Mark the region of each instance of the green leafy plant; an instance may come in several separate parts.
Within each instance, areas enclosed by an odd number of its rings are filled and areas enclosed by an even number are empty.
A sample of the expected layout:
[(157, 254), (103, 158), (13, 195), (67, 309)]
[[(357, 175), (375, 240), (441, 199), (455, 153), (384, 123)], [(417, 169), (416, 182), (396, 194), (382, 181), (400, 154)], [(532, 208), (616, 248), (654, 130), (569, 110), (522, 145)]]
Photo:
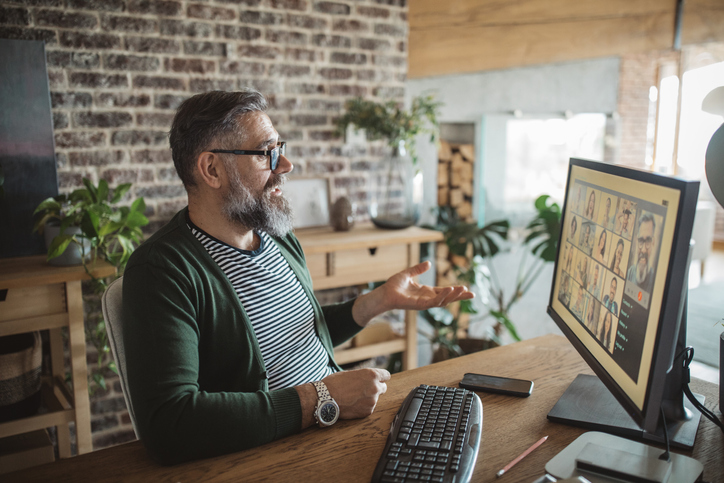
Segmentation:
[(417, 96), (412, 101), (410, 110), (405, 110), (396, 101), (376, 102), (359, 98), (354, 98), (347, 101), (345, 105), (345, 113), (335, 121), (337, 136), (343, 136), (347, 128), (351, 124), (357, 129), (364, 129), (368, 140), (385, 139), (390, 147), (395, 148), (403, 141), (411, 155), (414, 163), (416, 163), (415, 146), (415, 137), (419, 134), (429, 134), (434, 142), (439, 129), (438, 114), (441, 103), (436, 101), (432, 94)]
[[(93, 274), (93, 268), (99, 258), (105, 260), (117, 269), (114, 279), (121, 276), (131, 254), (143, 238), (142, 227), (150, 223), (144, 214), (146, 206), (142, 197), (134, 200), (130, 206), (118, 205), (131, 187), (130, 183), (122, 184), (111, 190), (107, 182), (101, 179), (96, 187), (90, 180), (83, 178), (84, 188), (44, 200), (39, 204), (34, 213), (34, 231), (42, 232), (48, 223), (55, 222), (60, 224), (60, 234), (54, 238), (48, 249), (48, 260), (59, 256), (65, 252), (72, 243), (80, 247), (83, 266), (91, 279), (91, 285), (95, 294), (100, 295), (107, 289), (108, 280), (96, 278)], [(106, 389), (105, 375), (110, 371), (117, 374), (117, 369), (110, 355), (105, 323), (102, 319), (86, 322), (86, 339), (94, 345), (98, 354), (97, 364), (89, 372), (89, 388), (91, 395), (99, 388)], [(71, 227), (80, 227), (80, 234), (68, 234), (64, 232)], [(85, 245), (90, 247), (87, 254)]]
[(508, 220), (495, 221), (481, 227), (474, 223), (461, 222), (453, 208), (445, 207), (438, 208), (438, 224), (433, 228), (443, 231), (457, 282), (486, 292), (483, 302), (487, 312), (479, 311), (473, 302), (465, 301), (454, 311), (442, 309), (424, 311), (423, 316), (431, 325), (434, 333), (430, 340), (446, 347), (450, 355), (459, 355), (462, 351), (459, 344), (460, 320), (467, 314), (481, 321), (491, 316), (495, 321), (490, 338), (499, 343), (503, 330), (507, 330), (514, 340), (522, 340), (510, 315), (511, 307), (523, 297), (541, 273), (547, 263), (555, 260), (560, 227), (561, 212), (558, 204), (552, 202), (547, 194), (536, 199), (534, 205), (536, 214), (525, 228), (526, 235), (522, 242), (522, 256), (518, 268), (515, 284), (511, 291), (500, 282), (494, 262), (495, 256), (509, 249), (503, 245), (509, 241), (510, 224)]

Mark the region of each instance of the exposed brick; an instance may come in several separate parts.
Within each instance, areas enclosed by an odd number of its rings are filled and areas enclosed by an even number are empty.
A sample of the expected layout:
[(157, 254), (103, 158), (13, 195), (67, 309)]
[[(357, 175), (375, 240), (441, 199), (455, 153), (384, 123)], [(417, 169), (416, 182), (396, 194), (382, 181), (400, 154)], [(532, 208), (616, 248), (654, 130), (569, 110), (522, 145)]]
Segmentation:
[(112, 93), (101, 93), (96, 98), (96, 105), (100, 107), (144, 107), (150, 105), (150, 96), (146, 94), (113, 93)]
[(301, 83), (296, 84), (289, 84), (286, 88), (286, 92), (296, 94), (321, 94), (325, 92), (325, 86), (321, 84)]
[(299, 32), (281, 31), (277, 31), (269, 30), (266, 35), (266, 39), (271, 42), (278, 43), (293, 45), (306, 45), (308, 41), (307, 35)]
[(133, 119), (131, 114), (124, 112), (119, 112), (74, 112), (72, 115), (73, 124), (77, 127), (96, 127), (100, 128), (119, 127), (123, 127), (132, 124)]
[(136, 89), (150, 88), (148, 89), (171, 90), (186, 90), (185, 80), (181, 78), (175, 77), (149, 76), (141, 75), (133, 76), (133, 87)]
[(304, 139), (304, 135), (302, 130), (292, 130), (290, 131), (282, 129), (279, 129), (279, 133), (280, 139), (288, 142), (291, 141), (300, 141)]
[(380, 39), (361, 38), (358, 40), (359, 48), (367, 50), (372, 50), (383, 51), (391, 49), (392, 45), (388, 40)]
[(159, 181), (173, 181), (180, 182), (180, 179), (175, 168), (158, 168), (156, 172), (156, 179)]
[(226, 50), (227, 46), (223, 43), (209, 42), (183, 41), (183, 47), (184, 53), (188, 55), (218, 56), (222, 57), (226, 57)]
[(320, 2), (315, 2), (314, 6), (314, 10), (322, 13), (336, 15), (349, 15), (351, 10), (350, 6), (346, 4), (339, 3), (333, 2), (322, 1)]
[(334, 19), (332, 26), (332, 30), (337, 31), (341, 31), (349, 33), (356, 32), (369, 32), (369, 24), (358, 20), (342, 19)]
[(237, 55), (244, 57), (251, 57), (269, 59), (278, 59), (282, 54), (281, 50), (276, 47), (257, 45), (241, 45), (237, 50)]
[(362, 6), (358, 6), (356, 10), (358, 14), (364, 16), (374, 18), (385, 18), (385, 19), (390, 17), (390, 10), (385, 8), (372, 7)]
[(160, 21), (159, 29), (161, 35), (174, 36), (180, 36), (200, 38), (208, 38), (213, 36), (214, 32), (214, 25), (210, 23), (199, 22), (195, 21), (185, 21), (168, 19)]
[(174, 114), (166, 113), (138, 113), (136, 116), (136, 121), (139, 126), (143, 126), (160, 127), (170, 129), (173, 120)]
[(308, 66), (297, 65), (281, 64), (272, 64), (269, 69), (269, 75), (275, 77), (275, 76), (288, 77), (296, 77), (307, 76), (311, 74), (311, 68)]
[(103, 64), (106, 69), (114, 70), (135, 71), (157, 71), (160, 66), (160, 60), (156, 57), (139, 56), (120, 54), (107, 54), (103, 56)]
[(163, 219), (169, 219), (185, 207), (187, 203), (186, 199), (180, 200), (159, 202), (157, 205), (157, 216)]
[(342, 107), (341, 102), (336, 100), (322, 99), (310, 99), (305, 102), (305, 108), (314, 111), (339, 111)]
[(358, 176), (338, 176), (334, 178), (334, 188), (340, 188), (363, 187), (366, 185), (367, 181), (366, 177)]
[(302, 101), (300, 98), (296, 97), (286, 98), (282, 97), (278, 97), (274, 95), (266, 95), (267, 99), (270, 109), (288, 111), (297, 110), (301, 109)]
[(219, 64), (220, 72), (224, 74), (233, 74), (237, 75), (241, 74), (260, 75), (264, 74), (266, 69), (266, 65), (262, 63), (254, 62), (225, 61)]
[(366, 87), (353, 85), (329, 85), (329, 94), (335, 96), (346, 96), (363, 97), (367, 95), (368, 90)]
[(61, 190), (68, 189), (77, 188), (83, 185), (82, 184), (83, 174), (75, 172), (58, 172), (58, 185)]
[(328, 130), (323, 130), (319, 131), (310, 131), (309, 134), (310, 139), (316, 141), (329, 141), (338, 139), (338, 137), (334, 131)]
[[(345, 163), (341, 161), (320, 161), (316, 160), (312, 163), (308, 163), (308, 169), (310, 173), (320, 174), (337, 173), (344, 171), (346, 167)], [(305, 156), (308, 157), (313, 157), (311, 156)]]
[(260, 29), (242, 26), (226, 25), (217, 25), (217, 36), (229, 39), (242, 40), (255, 40), (261, 38), (262, 33)]
[(128, 0), (128, 11), (131, 13), (136, 13), (163, 16), (178, 16), (183, 13), (182, 3), (178, 1), (146, 0)]
[(378, 35), (387, 36), (399, 37), (403, 37), (407, 35), (407, 30), (404, 25), (394, 24), (376, 24), (374, 28), (374, 33)]
[(270, 95), (284, 92), (282, 82), (276, 78), (258, 78), (254, 79), (239, 79), (239, 88), (251, 87), (266, 95)]
[(74, 73), (71, 73), (69, 80), (71, 86), (76, 87), (103, 88), (128, 87), (128, 79), (126, 75), (114, 74), (105, 74), (86, 72), (78, 72)]
[(229, 91), (234, 90), (236, 86), (236, 81), (229, 79), (191, 79), (189, 82), (189, 90), (193, 92), (203, 92), (211, 90), (216, 90)]
[(255, 7), (259, 6), (262, 2), (264, 0), (216, 0), (216, 3), (225, 3), (238, 5), (242, 5), (250, 7)]
[(287, 18), (287, 24), (292, 28), (300, 28), (318, 30), (324, 30), (327, 28), (328, 24), (327, 20), (323, 18), (306, 15), (298, 15), (290, 14)]
[(304, 11), (307, 9), (308, 3), (306, 0), (271, 0), (271, 5), (273, 8), (287, 10), (295, 10)]
[(53, 124), (53, 128), (57, 130), (62, 129), (69, 127), (69, 118), (67, 113), (61, 112), (53, 112), (52, 115)]
[(62, 92), (51, 92), (51, 104), (54, 109), (64, 108), (64, 109), (84, 107), (90, 107), (92, 104), (92, 96), (90, 93)]
[(351, 39), (348, 37), (339, 36), (335, 35), (317, 34), (312, 37), (312, 44), (322, 47), (330, 47), (334, 48), (347, 47), (351, 47)]
[(85, 33), (70, 31), (65, 31), (60, 33), (60, 44), (65, 47), (76, 48), (99, 49), (97, 50), (108, 49), (118, 49), (122, 46), (120, 37), (111, 34), (91, 33)]
[(65, 72), (61, 70), (49, 70), (48, 75), (49, 85), (51, 89), (65, 87), (66, 83)]
[(372, 63), (377, 66), (388, 67), (388, 66), (395, 67), (405, 67), (407, 63), (407, 59), (404, 57), (400, 57), (380, 55), (374, 55), (372, 58)]
[(158, 25), (158, 21), (154, 19), (141, 18), (137, 17), (131, 17), (112, 15), (105, 15), (101, 17), (101, 25), (104, 31), (117, 31), (142, 34), (156, 32)]
[(60, 67), (80, 69), (90, 69), (99, 67), (101, 58), (100, 54), (91, 52), (78, 52), (58, 51), (48, 50), (46, 55), (47, 61), (47, 65), (53, 67)]
[(230, 21), (236, 19), (236, 11), (231, 9), (219, 7), (215, 7), (199, 4), (192, 4), (187, 7), (187, 13), (188, 17), (210, 20), (220, 21)]
[(319, 75), (325, 79), (336, 80), (343, 80), (350, 79), (353, 75), (353, 71), (349, 69), (333, 68), (320, 68), (319, 71)]
[(241, 11), (239, 19), (240, 23), (247, 24), (256, 24), (265, 26), (280, 25), (284, 23), (284, 16), (281, 14), (269, 12), (253, 11), (248, 10), (246, 11)]
[(169, 94), (163, 94), (159, 95), (154, 95), (154, 107), (161, 109), (171, 109), (176, 110), (183, 101), (190, 96), (185, 96)]
[(216, 63), (213, 61), (209, 61), (201, 59), (168, 58), (167, 58), (164, 61), (164, 70), (171, 72), (194, 73), (204, 74), (216, 72)]
[(91, 432), (97, 432), (106, 430), (111, 429), (118, 426), (119, 424), (118, 418), (113, 414), (108, 414), (101, 417), (91, 419)]
[(125, 10), (125, 0), (68, 0), (68, 8), (82, 10), (105, 11), (115, 11), (117, 12)]
[(333, 52), (330, 57), (330, 62), (334, 63), (351, 64), (355, 64), (359, 65), (367, 63), (367, 54), (357, 54), (337, 52)]
[(141, 196), (148, 199), (167, 198), (174, 198), (183, 196), (187, 193), (181, 183), (173, 185), (159, 185), (147, 187), (137, 188), (136, 192), (137, 196)]
[(96, 27), (98, 23), (96, 16), (92, 15), (77, 13), (67, 12), (56, 10), (39, 10), (34, 12), (33, 16), (35, 25), (42, 26), (48, 26), (66, 28), (72, 28), (77, 30), (82, 29), (92, 29)]
[(308, 126), (327, 125), (327, 115), (301, 114), (293, 114), (289, 116), (291, 125), (304, 126)]
[(0, 6), (0, 22), (4, 24), (19, 25), (30, 25), (30, 14), (28, 10), (24, 8), (20, 8), (8, 7)]
[(112, 185), (127, 183), (148, 182), (153, 181), (154, 177), (153, 169), (126, 169), (110, 168), (102, 171), (100, 176)]
[(40, 29), (32, 29), (16, 27), (0, 27), (0, 38), (6, 39), (29, 40), (39, 40), (44, 41), (48, 44), (56, 44), (58, 40), (54, 30)]
[(128, 161), (128, 155), (126, 151), (121, 151), (117, 150), (113, 151), (101, 150), (103, 151), (86, 151), (72, 152), (68, 153), (69, 162), (73, 166), (101, 166), (116, 165)]
[(55, 134), (55, 140), (56, 148), (83, 148), (96, 147), (104, 145), (106, 141), (106, 135), (102, 132), (66, 132)]
[(99, 435), (93, 435), (93, 449), (100, 449), (118, 445), (136, 440), (135, 434), (132, 428), (121, 431)]
[(383, 87), (378, 87), (374, 89), (374, 95), (381, 98), (400, 98), (404, 97), (405, 91), (404, 87), (396, 87), (387, 86)]
[(317, 62), (321, 62), (324, 58), (324, 53), (320, 51), (313, 50), (301, 48), (285, 48), (285, 59), (294, 61)]
[(56, 160), (56, 166), (58, 170), (63, 169), (68, 165), (68, 161), (66, 153), (55, 152), (55, 156)]
[(174, 40), (149, 37), (127, 37), (125, 40), (126, 49), (135, 52), (143, 52), (158, 53), (175, 54), (180, 52), (180, 43)]
[(373, 0), (374, 2), (379, 4), (392, 6), (399, 7), (405, 7), (407, 4), (407, 0)]
[(131, 156), (132, 162), (138, 164), (167, 164), (172, 162), (171, 152), (170, 149), (165, 149), (161, 150), (142, 150), (134, 151)]
[(111, 144), (116, 146), (121, 145), (130, 145), (134, 146), (139, 145), (162, 145), (168, 143), (168, 136), (166, 132), (152, 131), (145, 130), (147, 131), (118, 131), (113, 133), (111, 140)]

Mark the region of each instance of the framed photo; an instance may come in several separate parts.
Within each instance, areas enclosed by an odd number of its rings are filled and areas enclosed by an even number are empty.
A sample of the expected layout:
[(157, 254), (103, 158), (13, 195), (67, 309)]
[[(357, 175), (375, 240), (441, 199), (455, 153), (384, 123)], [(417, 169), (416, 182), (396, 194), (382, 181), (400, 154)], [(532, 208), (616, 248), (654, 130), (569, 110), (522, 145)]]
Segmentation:
[(329, 224), (329, 187), (327, 178), (311, 178), (307, 179), (291, 179), (286, 182), (283, 189), (293, 208), (294, 220), (293, 228), (300, 228), (324, 226)]

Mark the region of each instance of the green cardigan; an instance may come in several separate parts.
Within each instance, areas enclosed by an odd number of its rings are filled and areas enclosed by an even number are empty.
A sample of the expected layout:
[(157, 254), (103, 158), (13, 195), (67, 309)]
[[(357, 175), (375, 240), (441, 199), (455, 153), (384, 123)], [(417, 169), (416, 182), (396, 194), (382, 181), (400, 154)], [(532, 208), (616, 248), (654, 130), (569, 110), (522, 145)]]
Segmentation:
[[(232, 286), (222, 271), (187, 227), (185, 208), (133, 253), (125, 271), (123, 281), (123, 341), (125, 346), (128, 389), (140, 438), (152, 456), (161, 463), (170, 464), (233, 452), (260, 445), (300, 431), (302, 420), (300, 400), (294, 387), (269, 392), (263, 358), (249, 319)], [(351, 310), (353, 301), (322, 307), (313, 294), (311, 281), (300, 244), (293, 234), (274, 239), (307, 294), (314, 310), (316, 331), (328, 353), (332, 366), (339, 368), (333, 358), (333, 347), (352, 337), (361, 329), (353, 320)]]

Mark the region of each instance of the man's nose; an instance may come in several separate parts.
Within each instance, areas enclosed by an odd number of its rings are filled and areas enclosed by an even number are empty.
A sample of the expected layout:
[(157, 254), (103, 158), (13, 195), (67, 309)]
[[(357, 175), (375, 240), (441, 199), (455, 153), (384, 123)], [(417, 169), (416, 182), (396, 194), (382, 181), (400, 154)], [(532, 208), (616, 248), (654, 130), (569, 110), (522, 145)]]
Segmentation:
[(294, 167), (293, 163), (284, 155), (280, 155), (278, 164), (276, 168), (273, 172), (276, 174), (282, 174), (287, 173), (292, 171)]

